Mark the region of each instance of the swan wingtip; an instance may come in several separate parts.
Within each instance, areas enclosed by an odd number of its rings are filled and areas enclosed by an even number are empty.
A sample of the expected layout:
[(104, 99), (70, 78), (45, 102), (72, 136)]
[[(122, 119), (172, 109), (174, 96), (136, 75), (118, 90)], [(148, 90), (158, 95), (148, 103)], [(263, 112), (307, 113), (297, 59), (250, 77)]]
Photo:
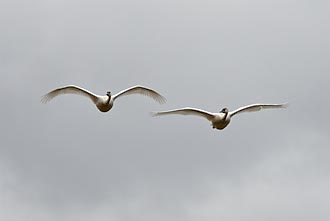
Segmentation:
[(153, 111), (149, 113), (151, 117), (156, 117), (158, 113), (158, 112)]
[(162, 95), (160, 99), (159, 100), (160, 105), (161, 104), (165, 104), (167, 101), (168, 100), (164, 97)]
[(44, 104), (46, 104), (49, 100), (49, 98), (45, 95), (44, 95), (40, 98), (40, 102)]

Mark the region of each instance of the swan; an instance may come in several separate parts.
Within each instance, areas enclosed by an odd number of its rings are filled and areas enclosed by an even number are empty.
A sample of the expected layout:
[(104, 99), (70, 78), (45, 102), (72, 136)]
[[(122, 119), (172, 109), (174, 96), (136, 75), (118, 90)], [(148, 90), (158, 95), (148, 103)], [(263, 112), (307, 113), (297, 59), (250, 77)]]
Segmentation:
[(241, 113), (248, 112), (260, 111), (262, 109), (281, 108), (285, 108), (289, 105), (286, 103), (282, 103), (284, 104), (253, 104), (241, 107), (233, 111), (229, 111), (228, 108), (224, 108), (218, 113), (213, 113), (200, 109), (187, 107), (185, 108), (176, 109), (165, 111), (157, 112), (153, 112), (152, 115), (154, 116), (158, 116), (174, 114), (187, 115), (194, 115), (198, 116), (203, 117), (210, 121), (214, 129), (222, 130), (223, 129), (230, 123), (231, 118), (237, 114)]
[(140, 85), (133, 86), (123, 90), (114, 95), (109, 91), (106, 92), (106, 95), (102, 96), (101, 95), (97, 95), (81, 87), (73, 85), (69, 85), (59, 88), (55, 89), (46, 94), (42, 97), (41, 102), (46, 103), (57, 96), (63, 94), (76, 94), (84, 96), (90, 99), (96, 106), (101, 112), (106, 112), (110, 110), (113, 106), (114, 101), (119, 97), (134, 94), (141, 94), (150, 97), (156, 101), (161, 104), (166, 102), (165, 96), (164, 97), (154, 90)]

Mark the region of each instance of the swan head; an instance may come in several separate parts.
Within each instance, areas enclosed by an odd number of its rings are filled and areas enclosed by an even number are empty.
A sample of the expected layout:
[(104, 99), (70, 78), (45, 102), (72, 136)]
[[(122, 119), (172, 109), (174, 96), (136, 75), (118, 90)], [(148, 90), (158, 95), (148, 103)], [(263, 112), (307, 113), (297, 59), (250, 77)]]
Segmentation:
[(227, 120), (227, 116), (229, 112), (228, 108), (224, 108), (219, 112), (224, 114), (223, 119), (223, 120)]
[(228, 114), (229, 111), (228, 108), (224, 108), (219, 112), (222, 113)]
[(111, 100), (111, 93), (112, 92), (108, 91), (106, 92), (106, 96), (108, 96), (107, 103), (109, 104)]

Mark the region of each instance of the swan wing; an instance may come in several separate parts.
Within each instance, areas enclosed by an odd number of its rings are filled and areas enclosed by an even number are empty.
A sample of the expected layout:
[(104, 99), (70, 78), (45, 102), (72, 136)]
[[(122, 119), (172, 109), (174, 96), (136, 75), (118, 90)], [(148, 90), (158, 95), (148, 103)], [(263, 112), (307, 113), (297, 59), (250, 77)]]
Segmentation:
[(154, 90), (143, 86), (137, 85), (123, 90), (114, 95), (113, 98), (114, 100), (121, 96), (124, 96), (134, 94), (139, 94), (150, 97), (156, 101), (161, 104), (166, 102), (166, 98), (164, 97)]
[(210, 121), (216, 116), (212, 113), (199, 109), (187, 107), (185, 108), (177, 109), (165, 111), (157, 112), (153, 112), (152, 115), (155, 116), (169, 115), (173, 114), (186, 115), (193, 115), (203, 117)]
[(60, 88), (54, 89), (56, 90), (51, 91), (43, 96), (41, 100), (44, 103), (46, 103), (54, 98), (59, 95), (66, 94), (76, 94), (84, 96), (90, 98), (95, 104), (99, 96), (87, 90), (77, 86), (73, 85), (69, 85)]
[(285, 108), (289, 105), (286, 103), (282, 103), (284, 104), (253, 104), (241, 107), (229, 113), (231, 117), (235, 115), (236, 114), (246, 112), (252, 112), (259, 111), (263, 109), (283, 108)]

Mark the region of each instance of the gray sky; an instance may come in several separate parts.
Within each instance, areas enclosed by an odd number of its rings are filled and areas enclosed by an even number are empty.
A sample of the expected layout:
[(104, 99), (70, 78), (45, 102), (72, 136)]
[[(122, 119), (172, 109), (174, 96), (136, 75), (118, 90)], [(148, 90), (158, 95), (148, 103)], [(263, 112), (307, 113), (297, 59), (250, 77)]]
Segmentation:
[[(151, 1), (73, 0), (39, 1), (0, 0), (0, 90), (1, 94), (0, 185), (0, 220), (12, 221), (29, 220), (113, 220), (117, 221), (140, 220), (148, 221), (161, 220), (183, 221), (218, 220), (293, 221), (330, 220), (330, 182), (329, 93), (329, 32), (328, 1), (260, 0), (242, 1), (187, 0)], [(51, 89), (68, 84), (76, 84), (103, 95), (108, 90), (115, 92), (136, 84), (152, 87), (166, 96), (168, 102), (162, 106), (142, 96), (131, 96), (117, 100), (113, 109), (107, 113), (100, 113), (87, 98), (71, 95), (59, 97), (46, 105), (40, 104), (40, 97)], [(151, 119), (150, 111), (192, 106), (215, 112), (227, 107), (231, 110), (250, 103), (287, 101), (291, 104), (287, 110), (272, 110), (236, 116), (224, 131), (213, 130), (209, 122), (197, 117), (171, 116)]]

